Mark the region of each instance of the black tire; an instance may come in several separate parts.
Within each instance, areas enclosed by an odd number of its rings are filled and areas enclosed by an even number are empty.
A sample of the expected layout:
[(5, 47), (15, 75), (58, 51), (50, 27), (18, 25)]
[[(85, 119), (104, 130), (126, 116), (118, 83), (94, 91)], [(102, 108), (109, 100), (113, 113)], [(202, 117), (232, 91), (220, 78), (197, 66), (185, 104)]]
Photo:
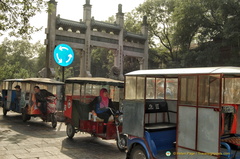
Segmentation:
[(68, 138), (72, 139), (73, 138), (75, 134), (75, 130), (74, 126), (69, 123), (68, 122), (66, 129), (66, 131)]
[(122, 134), (120, 134), (119, 137), (120, 137), (120, 141), (117, 140), (119, 139), (116, 140), (118, 149), (122, 152), (125, 152), (126, 151), (127, 143), (127, 136)]
[(143, 147), (139, 145), (138, 145), (134, 147), (133, 147), (132, 151), (130, 153), (130, 159), (148, 159), (145, 151)]
[(51, 114), (51, 120), (53, 129), (54, 128), (56, 128), (57, 124), (57, 120), (54, 114)]
[(3, 116), (6, 116), (8, 111), (3, 104)]

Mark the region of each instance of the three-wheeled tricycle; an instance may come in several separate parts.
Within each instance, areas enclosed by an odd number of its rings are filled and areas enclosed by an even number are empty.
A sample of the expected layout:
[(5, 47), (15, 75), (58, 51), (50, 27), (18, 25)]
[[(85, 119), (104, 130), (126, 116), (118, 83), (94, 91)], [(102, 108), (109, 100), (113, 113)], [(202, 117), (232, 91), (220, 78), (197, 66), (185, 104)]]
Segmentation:
[[(28, 120), (32, 117), (40, 117), (44, 121), (53, 123), (51, 124), (54, 129), (57, 125), (56, 113), (57, 109), (57, 105), (61, 106), (62, 92), (62, 88), (65, 83), (47, 78), (27, 78), (25, 79), (11, 79), (3, 81), (3, 88), (4, 88), (2, 92), (3, 96), (3, 112), (5, 116), (8, 110), (12, 110), (18, 113), (22, 113), (22, 118), (24, 122)], [(35, 97), (38, 93), (41, 98), (41, 102)], [(39, 87), (39, 93), (35, 92), (35, 86)], [(45, 112), (42, 112), (42, 107), (45, 107)], [(51, 96), (47, 95), (51, 93)]]
[[(121, 81), (106, 78), (90, 77), (72, 77), (74, 78), (69, 78), (65, 80), (65, 94), (64, 115), (66, 119), (66, 124), (67, 126), (66, 131), (68, 138), (73, 138), (74, 134), (79, 131), (88, 133), (94, 136), (102, 138), (107, 140), (112, 139), (116, 139), (117, 143), (117, 146), (121, 152), (126, 150), (126, 140), (127, 142), (126, 136), (122, 134), (122, 122), (121, 103), (121, 99), (123, 99), (123, 93), (124, 83)], [(89, 103), (99, 96), (99, 91), (103, 88), (107, 89), (110, 95), (112, 102), (116, 109), (115, 110), (111, 109), (112, 114), (107, 123), (106, 124), (106, 132), (104, 135), (104, 121), (98, 117), (93, 115), (90, 108)]]
[(237, 153), (240, 148), (240, 128), (239, 124), (240, 116), (240, 112), (238, 108), (240, 103), (240, 67), (201, 67), (199, 68), (185, 68), (167, 69), (141, 70), (130, 72), (125, 75), (125, 98), (123, 102), (123, 111), (124, 115), (123, 124), (123, 133), (128, 134), (127, 151), (127, 158), (134, 159), (152, 159), (173, 158), (184, 159), (189, 158), (193, 159), (208, 158), (231, 158), (240, 157)]
[[(3, 81), (1, 86), (2, 88), (2, 93), (1, 91), (2, 96), (1, 101), (2, 104), (1, 105), (3, 108), (3, 115), (6, 116), (8, 111), (14, 111), (12, 112), (22, 113), (22, 109), (24, 106), (24, 104), (23, 99), (24, 101), (23, 94), (20, 90), (21, 90), (21, 81), (24, 79), (7, 79)], [(14, 88), (17, 87), (19, 88)]]

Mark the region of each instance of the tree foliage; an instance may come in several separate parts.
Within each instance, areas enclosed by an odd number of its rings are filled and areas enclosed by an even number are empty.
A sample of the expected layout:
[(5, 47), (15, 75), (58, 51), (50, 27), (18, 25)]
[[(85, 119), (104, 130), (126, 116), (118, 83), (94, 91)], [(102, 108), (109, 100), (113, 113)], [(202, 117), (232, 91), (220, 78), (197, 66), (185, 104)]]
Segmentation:
[(111, 71), (111, 67), (114, 66), (114, 58), (113, 53), (112, 51), (105, 48), (96, 48), (92, 50), (91, 55), (92, 59), (91, 64), (91, 72), (93, 76), (98, 77), (109, 77), (110, 71)]
[(4, 33), (8, 31), (10, 36), (16, 36), (29, 37), (31, 33), (32, 33), (39, 30), (39, 28), (34, 27), (30, 25), (30, 18), (34, 16), (46, 7), (46, 3), (42, 0), (0, 0), (0, 36), (4, 34)]
[[(146, 15), (148, 19), (150, 40), (156, 42), (156, 45), (151, 45), (149, 46), (158, 52), (153, 57), (149, 51), (150, 58), (162, 58), (159, 60), (154, 60), (164, 62), (161, 66), (172, 67), (204, 66), (229, 65), (236, 65), (240, 58), (238, 54), (240, 45), (240, 23), (239, 19), (240, 15), (240, 4), (238, 0), (159, 0), (147, 0), (136, 9), (141, 16)], [(151, 62), (154, 59), (150, 59)]]
[(43, 59), (44, 54), (46, 53), (45, 50), (45, 46), (44, 46), (38, 42), (32, 45), (29, 41), (25, 40), (19, 40), (11, 41), (6, 38), (5, 38), (3, 42), (0, 46), (0, 58), (1, 62), (0, 73), (0, 81), (5, 79), (14, 78), (16, 78), (37, 77), (38, 73), (38, 72), (41, 68), (45, 66), (45, 58)]

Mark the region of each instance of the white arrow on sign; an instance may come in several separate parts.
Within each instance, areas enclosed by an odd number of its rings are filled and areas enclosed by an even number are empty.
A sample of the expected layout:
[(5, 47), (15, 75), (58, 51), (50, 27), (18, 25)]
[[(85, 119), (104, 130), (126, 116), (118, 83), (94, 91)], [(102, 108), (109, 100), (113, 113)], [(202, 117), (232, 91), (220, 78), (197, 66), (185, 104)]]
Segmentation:
[(68, 55), (69, 59), (65, 62), (68, 63), (70, 61), (73, 56), (70, 54)]
[(56, 55), (58, 62), (58, 63), (62, 63), (62, 59), (59, 58), (58, 53)]
[(63, 49), (68, 50), (68, 48), (60, 46), (59, 49), (59, 50), (63, 51)]

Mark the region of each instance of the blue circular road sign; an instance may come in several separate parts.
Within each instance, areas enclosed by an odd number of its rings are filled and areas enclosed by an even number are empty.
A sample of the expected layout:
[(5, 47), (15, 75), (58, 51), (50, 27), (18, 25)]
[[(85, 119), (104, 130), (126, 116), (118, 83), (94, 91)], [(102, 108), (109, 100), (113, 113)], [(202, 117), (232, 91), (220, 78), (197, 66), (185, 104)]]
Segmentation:
[(69, 45), (65, 44), (59, 44), (54, 50), (54, 59), (57, 64), (61, 66), (68, 66), (73, 62), (74, 58), (74, 53), (72, 49)]

